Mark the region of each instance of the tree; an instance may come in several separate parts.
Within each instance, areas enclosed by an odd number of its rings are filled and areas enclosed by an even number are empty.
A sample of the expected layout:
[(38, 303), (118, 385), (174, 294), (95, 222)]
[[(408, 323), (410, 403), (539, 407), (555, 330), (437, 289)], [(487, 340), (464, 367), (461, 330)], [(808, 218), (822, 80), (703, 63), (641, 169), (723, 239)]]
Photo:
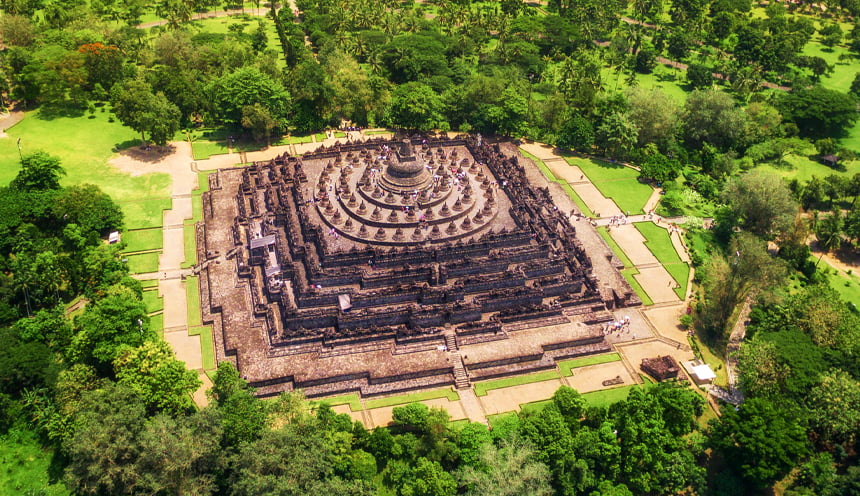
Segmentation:
[(767, 239), (772, 239), (789, 227), (797, 211), (797, 206), (790, 191), (781, 178), (773, 174), (754, 170), (732, 179), (727, 182), (721, 194), (721, 199), (730, 207), (740, 220), (740, 225), (752, 232)]
[(232, 470), (229, 482), (232, 493), (237, 496), (323, 494), (347, 494), (359, 496), (369, 496), (374, 493), (372, 485), (362, 480), (345, 480), (334, 475), (336, 456), (338, 452), (349, 449), (348, 436), (330, 437), (324, 429), (320, 429), (313, 421), (289, 423), (276, 430), (265, 430), (257, 441), (240, 444), (237, 454), (231, 457)]
[(114, 112), (122, 123), (136, 131), (141, 133), (142, 144), (146, 143), (145, 133), (149, 133), (152, 140), (157, 144), (163, 146), (175, 134), (179, 127), (180, 111), (176, 106), (167, 100), (163, 93), (154, 94), (150, 85), (141, 79), (131, 79), (114, 86), (111, 92), (111, 102)]
[(821, 38), (821, 43), (831, 49), (842, 41), (843, 33), (839, 25), (835, 23), (825, 23), (818, 31)]
[(755, 487), (763, 488), (785, 476), (794, 466), (799, 459), (808, 453), (808, 449), (805, 428), (798, 422), (799, 416), (787, 414), (784, 407), (777, 409), (769, 400), (758, 398), (750, 398), (736, 408), (731, 406), (723, 409), (721, 418), (711, 421), (709, 443), (724, 456), (726, 463), (739, 472), (744, 479)]
[(635, 125), (625, 113), (615, 112), (606, 116), (596, 130), (596, 141), (599, 147), (603, 149), (605, 154), (611, 157), (619, 157), (624, 158), (636, 143), (638, 136), (638, 130)]
[(735, 148), (743, 136), (743, 132), (746, 126), (746, 115), (736, 104), (729, 94), (718, 90), (697, 90), (690, 93), (685, 103), (684, 111), (681, 117), (684, 133), (689, 145), (693, 147), (700, 147), (705, 142), (723, 151)]
[(392, 96), (390, 113), (393, 124), (410, 129), (426, 131), (439, 127), (444, 118), (442, 114), (442, 102), (437, 93), (428, 85), (418, 82), (410, 82), (399, 86), (392, 92)]
[(560, 131), (557, 143), (559, 146), (588, 153), (593, 147), (595, 138), (594, 129), (591, 121), (579, 114), (574, 114), (565, 122)]
[(545, 465), (533, 459), (533, 448), (524, 440), (518, 437), (503, 440), (498, 448), (493, 443), (483, 443), (476, 466), (466, 466), (457, 474), (461, 484), (467, 487), (466, 495), (483, 496), (548, 496), (554, 493), (550, 484), (550, 473)]
[(675, 179), (680, 173), (682, 167), (680, 163), (676, 160), (669, 158), (657, 151), (653, 144), (649, 144), (644, 151), (645, 157), (639, 161), (640, 169), (640, 178), (655, 181), (659, 183), (665, 183)]
[(84, 393), (73, 419), (73, 434), (63, 446), (70, 462), (65, 471), (65, 483), (81, 494), (131, 494), (140, 483), (141, 477), (134, 464), (142, 452), (137, 438), (145, 423), (145, 408), (141, 400), (127, 388), (110, 383), (107, 387)]
[(100, 365), (110, 364), (123, 353), (125, 346), (137, 347), (148, 341), (156, 339), (157, 335), (149, 328), (149, 319), (140, 294), (124, 285), (117, 284), (107, 289), (103, 297), (89, 304), (81, 315), (76, 318), (75, 323), (77, 333), (73, 338), (68, 355), (74, 361), (92, 361)]
[(777, 107), (786, 119), (796, 124), (802, 136), (817, 138), (822, 138), (843, 135), (846, 131), (858, 118), (855, 99), (851, 96), (837, 91), (818, 86), (807, 89), (803, 88), (782, 94), (776, 101)]
[(700, 64), (690, 64), (687, 69), (686, 73), (687, 79), (692, 87), (697, 90), (704, 90), (712, 87), (714, 83), (713, 70), (708, 66)]
[(65, 170), (61, 167), (59, 158), (48, 154), (42, 151), (38, 151), (24, 156), (21, 160), (21, 169), (16, 176), (10, 183), (11, 188), (24, 191), (57, 190), (61, 188), (59, 182), (61, 177), (66, 175)]
[(272, 119), (276, 121), (279, 128), (287, 124), (291, 103), (291, 95), (282, 84), (253, 66), (239, 68), (210, 82), (206, 87), (206, 91), (211, 97), (215, 116), (221, 121), (227, 124), (240, 124), (242, 120), (242, 112), (245, 107), (257, 104), (268, 111)]
[(396, 489), (397, 496), (454, 496), (457, 492), (457, 484), (452, 475), (446, 472), (438, 462), (432, 461), (420, 456), (413, 467), (399, 462), (390, 463), (384, 476), (387, 484)]
[(267, 425), (267, 413), (264, 405), (258, 398), (253, 395), (254, 390), (248, 387), (247, 382), (241, 378), (234, 365), (230, 362), (221, 362), (214, 376), (212, 388), (207, 392), (210, 398), (214, 400), (221, 415), (224, 432), (224, 445), (229, 446), (238, 446), (242, 443), (252, 442), (257, 440)]
[(123, 225), (123, 213), (114, 201), (97, 186), (89, 184), (71, 186), (62, 190), (57, 197), (52, 209), (57, 218), (63, 219), (67, 224), (76, 224), (85, 232), (92, 232), (104, 236), (108, 231), (121, 229)]
[(256, 141), (260, 142), (267, 139), (271, 136), (272, 130), (277, 127), (277, 123), (272, 117), (267, 109), (263, 107), (257, 102), (252, 106), (250, 105), (243, 107), (242, 112), (241, 124), (243, 128), (251, 130), (252, 135)]
[(853, 445), (857, 438), (860, 431), (860, 383), (848, 373), (842, 370), (834, 369), (822, 374), (820, 383), (810, 390), (808, 404), (811, 411), (810, 417), (812, 426), (825, 442), (843, 443), (847, 446)]
[(585, 408), (585, 400), (579, 392), (574, 389), (567, 386), (562, 386), (552, 395), (552, 401), (565, 420), (568, 425), (571, 429), (575, 429), (578, 425), (583, 416)]
[(140, 446), (140, 453), (135, 463), (135, 468), (141, 476), (139, 483), (141, 493), (207, 496), (215, 493), (215, 474), (218, 466), (222, 464), (222, 450), (220, 444), (221, 428), (217, 414), (210, 408), (188, 415), (171, 416), (165, 413), (159, 414), (147, 420), (137, 439)]
[(702, 327), (706, 328), (717, 338), (723, 338), (728, 329), (729, 321), (737, 306), (755, 291), (768, 287), (781, 280), (784, 274), (784, 266), (768, 254), (766, 243), (750, 233), (738, 232), (730, 239), (728, 255), (714, 254), (706, 267), (703, 284), (705, 288), (705, 297), (699, 309), (699, 317)]
[(814, 230), (820, 247), (823, 253), (828, 253), (840, 247), (842, 242), (842, 235), (844, 222), (841, 212), (837, 211), (825, 217), (817, 222)]
[(176, 359), (171, 346), (162, 339), (145, 342), (139, 347), (127, 349), (115, 359), (113, 363), (118, 382), (134, 391), (146, 404), (150, 411), (161, 412), (176, 415), (189, 411), (193, 406), (191, 395), (202, 384), (198, 378), (196, 373), (185, 368), (185, 363)]
[(666, 93), (659, 89), (646, 90), (639, 88), (632, 88), (624, 92), (629, 104), (628, 118), (636, 125), (638, 145), (643, 147), (650, 143), (654, 143), (665, 152), (675, 140), (675, 135), (678, 129), (678, 117), (680, 110), (674, 99), (670, 98)]

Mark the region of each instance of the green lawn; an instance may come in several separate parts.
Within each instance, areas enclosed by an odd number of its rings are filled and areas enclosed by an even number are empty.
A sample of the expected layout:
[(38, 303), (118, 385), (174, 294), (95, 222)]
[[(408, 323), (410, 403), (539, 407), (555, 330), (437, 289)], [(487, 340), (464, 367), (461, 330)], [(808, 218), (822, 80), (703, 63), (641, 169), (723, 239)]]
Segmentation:
[(689, 275), (689, 266), (681, 260), (669, 236), (669, 231), (650, 222), (641, 222), (633, 224), (636, 228), (646, 239), (645, 243), (648, 248), (669, 273), (680, 287), (674, 290), (682, 300), (686, 294)]
[[(757, 169), (769, 171), (774, 173), (787, 179), (796, 179), (801, 182), (807, 182), (813, 175), (822, 178), (832, 174), (842, 175), (848, 177), (852, 176), (856, 173), (860, 172), (860, 160), (844, 163), (845, 169), (843, 170), (834, 169), (824, 165), (805, 156), (790, 155), (784, 160), (790, 165), (786, 167), (780, 167), (769, 164), (758, 165)], [(842, 143), (860, 152), (860, 136), (856, 137), (852, 136), (846, 139), (857, 142), (856, 146), (852, 146), (847, 144), (844, 139)], [(855, 126), (859, 135), (860, 133), (860, 127)]]
[(192, 151), (194, 160), (205, 160), (209, 158), (213, 155), (225, 154), (229, 152), (229, 148), (226, 141), (218, 141), (198, 140), (192, 142)]
[[(590, 158), (585, 158), (571, 155), (567, 155), (563, 157), (569, 164), (580, 168), (587, 177), (593, 182), (599, 182), (626, 179), (636, 179), (640, 173), (636, 170), (618, 163), (613, 163), (601, 160)], [(650, 187), (643, 184), (646, 188), (650, 189)]]
[(290, 137), (290, 143), (292, 144), (296, 144), (309, 143), (313, 142), (313, 135), (300, 136), (292, 135)]
[(567, 377), (571, 376), (573, 374), (572, 369), (588, 366), (613, 362), (622, 360), (618, 353), (607, 353), (609, 354), (604, 354), (585, 357), (557, 362), (562, 376)]
[[(376, 135), (390, 134), (391, 132), (392, 131), (384, 130), (375, 130), (373, 131), (367, 131), (363, 134), (371, 136)], [(336, 137), (340, 137), (345, 137), (345, 133), (338, 133), (341, 135), (339, 136), (336, 133)]]
[(140, 281), (142, 288), (146, 289), (153, 288), (157, 288), (159, 284), (159, 283), (158, 279), (148, 279), (144, 280), (140, 280)]
[(150, 316), (150, 329), (159, 333), (163, 335), (164, 325), (164, 318), (163, 313), (160, 313)]
[(147, 290), (143, 292), (143, 301), (146, 306), (147, 313), (153, 313), (158, 312), (163, 310), (164, 306), (163, 297), (159, 296), (157, 289), (153, 289), (151, 290)]
[(839, 61), (839, 55), (850, 53), (848, 49), (838, 46), (830, 49), (816, 41), (811, 41), (802, 50), (802, 55), (813, 56), (817, 56), (823, 58), (826, 62), (834, 67), (833, 73), (825, 77), (821, 77), (820, 83), (823, 87), (847, 93), (855, 76), (858, 71), (858, 68), (855, 60), (851, 59), (844, 61)]
[(579, 167), (601, 193), (606, 197), (612, 199), (621, 210), (633, 214), (644, 213), (644, 207), (653, 192), (653, 188), (647, 184), (642, 183), (638, 181), (639, 171), (620, 164), (568, 155), (564, 159), (570, 164)]
[[(688, 92), (685, 88), (686, 81), (684, 72), (658, 63), (654, 68), (653, 72), (649, 74), (636, 74), (636, 85), (642, 88), (649, 89), (656, 88), (661, 90), (680, 104), (685, 102)], [(625, 75), (618, 76), (617, 72), (610, 68), (604, 67), (602, 73), (605, 88), (610, 91), (614, 89), (622, 90), (628, 87), (625, 81)]]
[(185, 278), (185, 283), (187, 303), (187, 318), (189, 327), (200, 326), (202, 325), (202, 321), (199, 292), (199, 282), (197, 276), (190, 276)]
[(336, 406), (344, 404), (348, 404), (352, 412), (355, 412), (363, 410), (359, 394), (357, 393), (350, 393), (344, 395), (319, 399), (320, 400), (310, 400), (315, 403), (325, 403), (331, 406)]
[(653, 301), (641, 286), (639, 282), (633, 276), (640, 273), (634, 266), (620, 270), (621, 273), (630, 285), (634, 291), (640, 298), (645, 306), (653, 305)]
[(51, 480), (49, 476), (53, 454), (48, 450), (41, 447), (34, 433), (13, 430), (0, 438), (0, 472), (0, 494), (13, 495), (64, 496), (72, 494), (61, 482)]
[(630, 390), (633, 388), (640, 387), (639, 385), (629, 385), (585, 393), (582, 395), (589, 406), (608, 406), (619, 401), (626, 400)]
[(600, 226), (596, 228), (598, 233), (604, 240), (626, 268), (630, 268), (633, 267), (633, 263), (617, 243), (611, 236), (606, 226)]
[(159, 228), (127, 231), (122, 234), (122, 240), (126, 245), (125, 252), (135, 252), (149, 250), (157, 250), (163, 248), (163, 231)]
[(474, 388), (476, 396), (486, 396), (488, 391), (498, 389), (514, 386), (559, 379), (559, 373), (555, 370), (548, 370), (542, 372), (481, 382), (475, 383)]
[(159, 258), (160, 252), (152, 252), (133, 255), (126, 255), (122, 257), (127, 260), (130, 273), (135, 274), (149, 273), (158, 271)]
[(184, 269), (190, 268), (197, 264), (196, 235), (196, 230), (195, 226), (186, 224), (183, 229), (183, 234), (184, 254), (185, 258), (180, 267)]
[(201, 352), (203, 368), (204, 370), (209, 371), (216, 369), (214, 344), (211, 326), (199, 326), (195, 327), (190, 327), (187, 333), (191, 336), (200, 335)]
[(7, 130), (8, 138), (0, 139), (0, 184), (7, 184), (17, 173), (20, 167), (18, 150), (16, 144), (19, 137), (24, 154), (42, 150), (58, 157), (67, 174), (63, 181), (64, 185), (88, 183), (97, 185), (117, 202), (132, 200), (165, 197), (170, 195), (170, 175), (152, 173), (134, 177), (123, 173), (108, 165), (108, 161), (114, 154), (113, 149), (121, 149), (139, 145), (139, 135), (117, 121), (109, 123), (110, 111), (98, 109), (91, 120), (87, 114), (80, 117), (45, 117), (38, 111), (28, 112), (26, 117), (15, 126)]
[(856, 306), (860, 305), (860, 278), (854, 273), (848, 273), (844, 271), (837, 270), (827, 265), (826, 262), (821, 262), (819, 270), (826, 267), (828, 271), (827, 276), (829, 284), (841, 297), (845, 301)]
[(132, 201), (125, 201), (118, 203), (123, 212), (125, 225), (127, 229), (141, 229), (159, 227), (163, 226), (163, 211), (168, 210), (172, 208), (172, 200), (169, 197), (165, 198), (155, 198)]
[(458, 401), (460, 398), (458, 393), (451, 388), (442, 388), (438, 389), (418, 392), (388, 397), (366, 400), (365, 405), (366, 409), (370, 409), (398, 405), (403, 405), (428, 400), (440, 398), (446, 398), (450, 401)]

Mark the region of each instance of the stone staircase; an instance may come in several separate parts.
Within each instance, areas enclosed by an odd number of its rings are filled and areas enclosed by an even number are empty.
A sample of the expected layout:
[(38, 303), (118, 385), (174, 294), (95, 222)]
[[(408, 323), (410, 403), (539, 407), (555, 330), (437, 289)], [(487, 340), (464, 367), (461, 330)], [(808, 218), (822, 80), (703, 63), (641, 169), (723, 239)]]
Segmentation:
[(467, 389), (471, 387), (471, 382), (470, 380), (458, 348), (456, 336), (454, 333), (449, 331), (444, 334), (447, 349), (451, 356), (456, 389)]

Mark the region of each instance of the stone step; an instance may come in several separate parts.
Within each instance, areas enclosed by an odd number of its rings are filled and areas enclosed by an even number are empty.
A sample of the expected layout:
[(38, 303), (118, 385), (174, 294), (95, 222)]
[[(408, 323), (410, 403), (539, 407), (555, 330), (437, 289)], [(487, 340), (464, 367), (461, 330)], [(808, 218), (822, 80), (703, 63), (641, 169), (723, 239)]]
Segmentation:
[(457, 351), (458, 347), (456, 335), (452, 334), (446, 334), (445, 337), (446, 345), (449, 351)]

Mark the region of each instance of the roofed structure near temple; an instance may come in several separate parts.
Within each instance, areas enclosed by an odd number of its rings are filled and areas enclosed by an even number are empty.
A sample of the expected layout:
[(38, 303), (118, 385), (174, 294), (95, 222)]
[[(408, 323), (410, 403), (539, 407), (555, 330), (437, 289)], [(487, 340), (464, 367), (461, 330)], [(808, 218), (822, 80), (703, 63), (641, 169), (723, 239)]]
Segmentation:
[(552, 204), (548, 190), (531, 186), (517, 157), (503, 154), (499, 146), (473, 139), (422, 139), (380, 140), (324, 148), (300, 158), (288, 156), (242, 168), (224, 169), (210, 175), (210, 188), (203, 196), (204, 220), (197, 228), (203, 321), (212, 323), (218, 360), (232, 359), (241, 373), (263, 396), (301, 387), (309, 397), (354, 391), (369, 395), (451, 384), (465, 388), (471, 380), (553, 368), (557, 359), (608, 351), (600, 323), (613, 319), (607, 308), (641, 303), (625, 282), (610, 289), (592, 274), (591, 261), (578, 242), (571, 221)]

